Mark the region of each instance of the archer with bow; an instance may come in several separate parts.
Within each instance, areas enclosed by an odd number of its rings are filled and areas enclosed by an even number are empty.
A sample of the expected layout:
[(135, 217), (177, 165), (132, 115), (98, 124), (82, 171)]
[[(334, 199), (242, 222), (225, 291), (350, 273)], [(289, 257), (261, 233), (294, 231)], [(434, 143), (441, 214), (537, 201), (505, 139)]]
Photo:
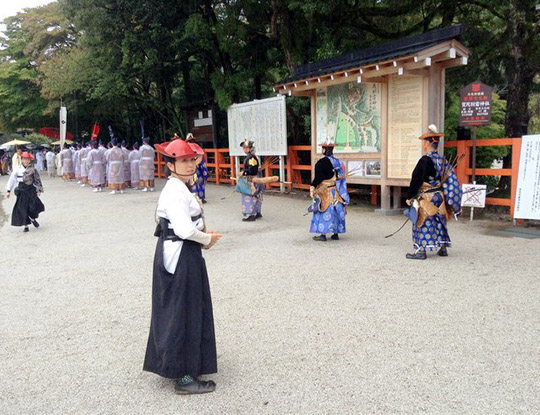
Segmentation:
[(452, 246), (447, 227), (447, 220), (454, 216), (458, 217), (461, 213), (461, 188), (456, 175), (453, 164), (437, 151), (440, 139), (445, 133), (438, 133), (436, 126), (432, 124), (428, 127), (429, 131), (418, 138), (423, 140), (423, 148), (426, 153), (418, 162), (413, 172), (409, 188), (407, 204), (411, 207), (404, 212), (413, 222), (412, 235), (415, 252), (406, 254), (406, 258), (423, 260), (427, 258), (426, 251), (437, 250), (437, 255), (443, 257), (448, 256), (447, 248)]
[(346, 232), (345, 218), (346, 214), (346, 207), (350, 201), (349, 195), (347, 189), (345, 168), (342, 162), (333, 155), (333, 150), (336, 145), (328, 141), (322, 145), (324, 157), (317, 161), (315, 165), (315, 176), (310, 187), (310, 195), (313, 200), (313, 202), (308, 209), (313, 215), (309, 232), (321, 234), (312, 238), (316, 241), (327, 241), (326, 233), (332, 233), (331, 240), (339, 240), (339, 234)]

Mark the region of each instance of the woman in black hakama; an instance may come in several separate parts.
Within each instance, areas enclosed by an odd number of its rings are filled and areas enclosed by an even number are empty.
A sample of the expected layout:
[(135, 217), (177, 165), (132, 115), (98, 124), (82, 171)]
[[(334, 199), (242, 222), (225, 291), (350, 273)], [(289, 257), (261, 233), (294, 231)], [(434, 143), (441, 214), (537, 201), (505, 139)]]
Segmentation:
[(38, 196), (44, 191), (38, 171), (31, 162), (34, 157), (29, 153), (25, 152), (21, 154), (22, 164), (16, 167), (9, 178), (7, 186), (7, 198), (9, 198), (12, 190), (15, 189), (14, 192), (17, 198), (12, 212), (11, 223), (12, 226), (24, 226), (24, 233), (29, 231), (28, 225), (33, 224), (36, 228), (40, 226), (37, 221), (38, 215), (46, 209)]
[(176, 379), (175, 391), (180, 394), (190, 394), (211, 392), (215, 390), (215, 383), (211, 381), (200, 381), (198, 376), (217, 372), (217, 360), (212, 305), (207, 271), (201, 248), (213, 246), (222, 236), (216, 233), (206, 233), (201, 206), (185, 184), (195, 173), (197, 156), (187, 142), (177, 139), (167, 143), (156, 145), (156, 149), (164, 155), (171, 173), (168, 181), (160, 196), (157, 212), (160, 222), (155, 234), (159, 237), (155, 253), (153, 271), (152, 310), (150, 331), (143, 369), (167, 378)]

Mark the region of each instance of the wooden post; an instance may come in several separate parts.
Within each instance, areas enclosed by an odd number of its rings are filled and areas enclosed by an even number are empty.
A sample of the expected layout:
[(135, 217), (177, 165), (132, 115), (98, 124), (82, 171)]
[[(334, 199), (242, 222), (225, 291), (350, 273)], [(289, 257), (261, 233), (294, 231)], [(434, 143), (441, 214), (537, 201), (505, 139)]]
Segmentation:
[[(473, 126), (472, 148), (472, 183), (476, 185), (476, 149), (477, 145), (476, 140), (476, 133), (477, 125)], [(472, 221), (474, 217), (474, 207), (470, 207), (470, 220)]]
[[(236, 166), (237, 162), (236, 160), (236, 156), (234, 156), (230, 155), (231, 167), (231, 179), (237, 177)], [(236, 181), (235, 180), (231, 180), (230, 184), (233, 185), (235, 185)]]
[[(456, 173), (460, 184), (464, 184), (468, 183), (468, 178), (466, 172), (468, 168), (469, 158), (469, 151), (465, 141), (457, 141), (457, 157), (462, 159), (458, 163), (456, 169)], [(461, 158), (462, 153), (464, 156)]]
[(290, 189), (291, 187), (291, 191), (293, 187), (292, 178), (291, 159), (291, 154), (292, 152), (290, 146), (288, 148), (288, 153), (286, 159), (286, 177), (287, 177), (286, 181), (291, 182)]
[(373, 207), (374, 206), (378, 205), (378, 193), (379, 186), (375, 185), (371, 185), (371, 194), (370, 203)]
[(220, 185), (221, 172), (220, 171), (221, 158), (221, 154), (218, 149), (216, 149), (215, 156), (215, 163), (216, 181), (216, 185)]
[(472, 131), (473, 129), (472, 146), (472, 183), (475, 184), (476, 182), (476, 153), (477, 141), (476, 134), (477, 126), (473, 126)]
[(391, 186), (383, 185), (381, 185), (381, 209), (382, 211), (386, 211), (391, 209)]
[(512, 145), (511, 149), (512, 153), (512, 157), (511, 162), (512, 162), (511, 191), (511, 197), (510, 214), (513, 219), (514, 215), (516, 194), (519, 170), (519, 166), (522, 138), (512, 138)]
[(393, 189), (393, 209), (397, 209), (401, 208), (401, 187), (399, 186), (394, 186)]

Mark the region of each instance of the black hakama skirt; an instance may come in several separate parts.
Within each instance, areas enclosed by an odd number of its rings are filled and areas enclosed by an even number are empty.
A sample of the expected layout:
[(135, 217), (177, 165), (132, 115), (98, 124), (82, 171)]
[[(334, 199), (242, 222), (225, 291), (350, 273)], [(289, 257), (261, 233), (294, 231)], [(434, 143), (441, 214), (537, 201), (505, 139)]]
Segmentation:
[(28, 185), (22, 182), (20, 182), (15, 192), (17, 198), (12, 212), (11, 223), (12, 226), (25, 226), (30, 224), (32, 219), (37, 219), (40, 213), (46, 209), (37, 194), (36, 188), (32, 185)]
[(184, 241), (180, 256), (174, 274), (169, 273), (164, 267), (163, 258), (163, 237), (159, 237), (155, 253), (153, 271), (152, 312), (150, 330), (143, 370), (155, 373), (161, 376), (174, 379), (189, 375), (196, 377), (203, 374), (217, 373), (217, 358), (212, 305), (207, 271), (200, 244), (189, 240)]

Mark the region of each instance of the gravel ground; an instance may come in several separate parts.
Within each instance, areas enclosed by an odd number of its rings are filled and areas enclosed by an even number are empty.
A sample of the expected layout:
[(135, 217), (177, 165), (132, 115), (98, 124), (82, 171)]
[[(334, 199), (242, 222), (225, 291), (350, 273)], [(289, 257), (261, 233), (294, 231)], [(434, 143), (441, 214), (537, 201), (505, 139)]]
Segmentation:
[[(432, 257), (425, 261), (407, 261), (404, 255), (411, 247), (409, 226), (393, 238), (383, 238), (402, 224), (402, 217), (382, 217), (363, 207), (351, 207), (347, 219), (348, 232), (341, 241), (313, 242), (308, 232), (310, 216), (302, 216), (308, 203), (306, 197), (265, 196), (262, 221), (241, 223), (239, 195), (220, 200), (230, 192), (230, 187), (209, 185), (206, 211), (210, 229), (222, 232), (225, 237), (211, 250), (205, 252), (211, 282), (217, 337), (219, 373), (211, 377), (219, 384), (215, 394), (181, 397), (173, 393), (173, 382), (142, 371), (150, 317), (152, 259), (155, 246), (153, 214), (159, 194), (130, 191), (123, 195), (97, 194), (58, 179), (44, 178), (46, 211), (40, 218), (41, 227), (23, 235), (22, 229), (8, 226), (13, 200), (3, 200), (0, 216), (1, 269), (1, 357), (0, 414), (420, 414), (536, 414), (540, 412), (540, 325), (539, 240), (496, 237), (487, 233), (493, 222), (463, 220), (450, 226), (454, 245), (448, 258)], [(0, 178), (0, 189), (5, 189), (6, 176)]]

